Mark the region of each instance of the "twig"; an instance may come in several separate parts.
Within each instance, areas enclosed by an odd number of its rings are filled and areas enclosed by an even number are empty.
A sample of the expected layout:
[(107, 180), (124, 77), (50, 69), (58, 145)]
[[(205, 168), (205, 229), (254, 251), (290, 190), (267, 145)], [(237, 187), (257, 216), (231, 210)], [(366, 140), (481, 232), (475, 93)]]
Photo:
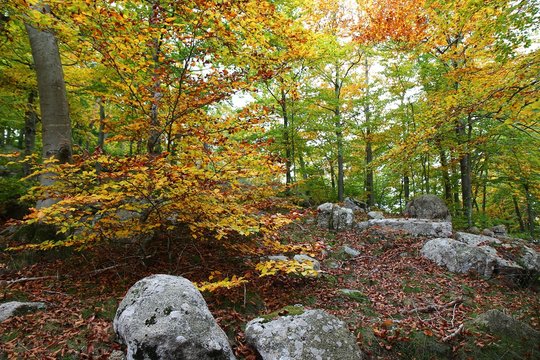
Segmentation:
[(441, 309), (442, 309), (455, 306), (460, 304), (464, 302), (462, 298), (459, 298), (455, 300), (446, 304), (441, 305), (433, 304), (420, 308), (415, 308), (410, 310), (402, 311), (403, 314), (410, 314), (416, 312), (420, 312), (429, 313), (437, 311)]
[(31, 277), (25, 277), (17, 279), (11, 280), (6, 281), (7, 285), (7, 287), (11, 286), (14, 284), (22, 282), (32, 281), (57, 278), (59, 277), (55, 275), (56, 276), (51, 276)]
[(464, 326), (464, 324), (461, 324), (454, 332), (442, 339), (443, 342), (446, 342), (454, 338), (463, 330)]

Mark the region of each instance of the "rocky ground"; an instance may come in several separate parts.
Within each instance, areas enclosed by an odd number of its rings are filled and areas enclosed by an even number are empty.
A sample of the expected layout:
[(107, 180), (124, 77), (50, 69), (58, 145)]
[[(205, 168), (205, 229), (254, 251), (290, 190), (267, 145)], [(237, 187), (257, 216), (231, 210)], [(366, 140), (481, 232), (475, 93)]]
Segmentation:
[[(249, 284), (203, 293), (210, 310), (230, 339), (236, 356), (241, 359), (255, 359), (254, 350), (247, 345), (244, 333), (245, 324), (259, 315), (273, 313), (283, 317), (291, 312), (291, 305), (300, 304), (306, 309), (323, 309), (346, 322), (367, 358), (377, 359), (540, 358), (540, 349), (534, 339), (540, 329), (540, 299), (538, 295), (537, 278), (517, 282), (510, 276), (494, 276), (487, 279), (474, 272), (455, 274), (423, 257), (420, 251), (428, 238), (408, 236), (404, 231), (372, 226), (365, 229), (335, 232), (317, 227), (313, 212), (307, 212), (305, 216), (285, 228), (276, 239), (285, 243), (309, 245), (311, 253), (322, 264), (319, 277), (304, 277), (296, 275), (277, 275), (260, 277), (252, 270)], [(68, 254), (64, 251), (53, 253), (1, 254), (0, 277), (3, 302), (15, 300), (44, 302), (47, 309), (10, 318), (0, 323), (0, 352), (4, 358), (69, 359), (108, 359), (113, 350), (123, 350), (112, 329), (112, 320), (119, 304), (128, 289), (139, 279), (155, 273), (177, 274), (196, 282), (248, 273), (259, 256), (244, 257), (235, 249), (224, 247), (218, 243), (200, 244), (185, 239), (176, 241), (168, 254), (163, 243), (155, 242), (142, 258), (133, 244), (102, 246), (86, 252)], [(497, 329), (486, 318), (510, 325)], [(521, 322), (510, 323), (505, 314)], [(512, 324), (522, 330), (509, 330)], [(501, 312), (487, 312), (495, 308)]]

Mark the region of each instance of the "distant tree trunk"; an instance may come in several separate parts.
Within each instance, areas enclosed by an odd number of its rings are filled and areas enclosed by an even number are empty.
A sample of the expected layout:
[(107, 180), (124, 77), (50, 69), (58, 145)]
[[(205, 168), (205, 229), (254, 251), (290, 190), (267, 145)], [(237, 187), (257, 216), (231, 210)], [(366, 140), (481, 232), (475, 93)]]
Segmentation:
[[(462, 195), (462, 206), (464, 214), (466, 217), (468, 226), (472, 227), (472, 190), (471, 173), (470, 154), (468, 148), (468, 142), (470, 139), (470, 128), (471, 120), (469, 115), (467, 119), (459, 120), (456, 130), (460, 144), (465, 145), (466, 148), (460, 158), (461, 189)], [(469, 131), (465, 130), (468, 125)]]
[(336, 187), (335, 177), (335, 173), (333, 161), (329, 160), (328, 160), (330, 168), (331, 186), (334, 193), (335, 193)]
[(408, 175), (406, 173), (403, 177), (403, 182), (404, 194), (405, 202), (408, 203), (410, 199), (410, 179)]
[[(283, 124), (283, 141), (285, 149), (285, 154), (286, 176), (286, 185), (290, 185), (292, 183), (291, 166), (291, 148), (289, 134), (289, 121), (287, 105), (286, 100), (286, 94), (284, 89), (282, 89), (281, 92), (280, 104), (282, 112)], [(287, 193), (289, 190), (287, 187)]]
[(302, 151), (299, 151), (298, 154), (298, 159), (300, 167), (301, 175), (303, 180), (307, 180), (308, 178), (308, 176), (305, 162)]
[[(53, 157), (61, 163), (71, 162), (72, 152), (71, 123), (62, 66), (57, 41), (54, 34), (47, 30), (39, 30), (30, 25), (26, 24), (36, 72), (40, 102), (42, 128), (43, 158), (47, 159)], [(54, 181), (50, 174), (39, 177), (41, 185), (51, 185)], [(55, 200), (49, 199), (39, 203), (37, 207), (45, 207), (51, 205)], [(39, 9), (44, 13), (50, 13), (50, 9), (47, 5)]]
[[(161, 132), (159, 118), (159, 104), (163, 95), (161, 92), (161, 81), (159, 78), (160, 57), (161, 51), (161, 38), (154, 38), (153, 41), (152, 58), (154, 63), (154, 67), (152, 103), (150, 111), (150, 125), (149, 134), (147, 142), (147, 152), (152, 155), (155, 155), (161, 153)], [(154, 0), (152, 3), (152, 13), (149, 19), (150, 25), (157, 25), (159, 21), (159, 11), (160, 7), (159, 0)]]
[(374, 175), (373, 170), (371, 166), (373, 159), (373, 154), (371, 134), (371, 113), (369, 97), (369, 67), (367, 55), (364, 59), (364, 64), (366, 87), (366, 92), (364, 106), (364, 113), (366, 124), (366, 144), (365, 148), (366, 158), (365, 160), (366, 164), (366, 168), (365, 189), (367, 197), (367, 205), (372, 208), (375, 204), (374, 183)]
[(335, 131), (337, 142), (337, 156), (338, 168), (337, 181), (338, 201), (344, 201), (344, 162), (343, 125), (341, 115), (340, 96), (341, 88), (341, 84), (339, 80), (339, 73), (337, 65), (336, 67), (336, 76), (334, 86), (335, 98), (337, 103), (334, 110), (335, 122)]
[(99, 121), (98, 136), (98, 140), (97, 147), (103, 152), (105, 152), (104, 143), (105, 138), (104, 127), (106, 117), (105, 110), (105, 105), (104, 107), (103, 99), (98, 99), (99, 105)]
[(445, 149), (440, 148), (440, 153), (441, 169), (443, 181), (444, 192), (444, 196), (447, 203), (449, 205), (452, 201), (452, 190), (451, 186), (450, 175), (448, 167), (448, 162), (446, 154), (444, 150)]
[(514, 195), (513, 194), (512, 198), (514, 206), (520, 229), (521, 233), (525, 231), (525, 228), (522, 216), (517, 199), (518, 198)]
[(528, 224), (529, 232), (531, 236), (531, 238), (534, 238), (535, 234), (535, 216), (533, 204), (533, 198), (531, 193), (530, 192), (529, 186), (526, 182), (525, 184), (524, 182), (523, 187), (525, 191), (527, 206), (527, 212)]
[[(32, 154), (35, 148), (36, 132), (37, 115), (35, 107), (35, 99), (37, 95), (36, 91), (33, 88), (29, 93), (28, 97), (27, 108), (25, 115), (24, 138), (24, 153), (26, 157)], [(31, 168), (29, 163), (25, 162), (23, 166), (23, 172), (24, 176), (28, 176), (31, 172)]]

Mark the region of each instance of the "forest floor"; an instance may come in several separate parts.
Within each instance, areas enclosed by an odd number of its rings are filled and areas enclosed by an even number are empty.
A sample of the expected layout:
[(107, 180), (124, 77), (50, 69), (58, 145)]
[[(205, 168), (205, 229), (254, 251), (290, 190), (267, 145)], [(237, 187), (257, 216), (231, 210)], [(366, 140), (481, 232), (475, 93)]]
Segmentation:
[[(323, 264), (321, 276), (314, 278), (280, 275), (261, 277), (253, 275), (247, 285), (203, 294), (213, 314), (229, 336), (240, 359), (255, 359), (254, 353), (245, 343), (243, 328), (245, 323), (258, 315), (278, 311), (289, 305), (301, 304), (306, 308), (325, 309), (348, 323), (366, 354), (375, 359), (451, 358), (460, 350), (462, 354), (496, 346), (500, 339), (487, 334), (468, 331), (455, 332), (464, 322), (489, 309), (501, 309), (540, 330), (540, 299), (537, 288), (514, 286), (510, 281), (486, 280), (476, 276), (451, 274), (418, 254), (425, 239), (377, 229), (358, 233), (351, 232), (333, 233), (318, 229), (310, 219), (315, 214), (309, 213), (305, 218), (287, 226), (279, 235), (282, 242), (291, 244), (310, 243), (320, 250), (316, 256)], [(111, 351), (123, 349), (115, 338), (112, 323), (117, 306), (131, 285), (143, 277), (158, 273), (181, 275), (194, 282), (205, 281), (217, 271), (223, 276), (241, 275), (248, 271), (251, 260), (240, 257), (237, 252), (215, 242), (204, 245), (179, 237), (168, 253), (162, 243), (154, 244), (144, 262), (133, 245), (101, 245), (89, 251), (12, 254), (0, 252), (0, 302), (17, 300), (46, 302), (47, 310), (9, 319), (0, 324), (0, 358), (17, 359), (107, 359)], [(328, 251), (337, 250), (344, 244), (360, 250), (361, 255), (353, 259), (338, 261), (339, 267), (334, 269), (325, 266), (325, 257)], [(352, 297), (345, 296), (339, 289), (353, 289), (361, 292)], [(425, 345), (420, 349), (411, 345), (419, 340)]]

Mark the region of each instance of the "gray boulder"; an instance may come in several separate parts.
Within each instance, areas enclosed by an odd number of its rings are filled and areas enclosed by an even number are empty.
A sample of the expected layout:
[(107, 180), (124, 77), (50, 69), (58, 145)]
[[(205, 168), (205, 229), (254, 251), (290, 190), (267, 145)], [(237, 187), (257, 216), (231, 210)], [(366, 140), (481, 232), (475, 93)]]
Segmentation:
[(371, 211), (367, 213), (367, 214), (370, 219), (383, 219), (385, 218), (383, 213), (379, 211)]
[(501, 244), (501, 241), (495, 238), (482, 235), (478, 235), (462, 232), (456, 232), (455, 236), (456, 240), (460, 241), (472, 246), (477, 246), (480, 244)]
[(24, 302), (13, 301), (9, 302), (0, 304), (0, 322), (12, 317), (26, 314), (46, 309), (45, 303), (41, 302)]
[(417, 197), (407, 203), (405, 210), (405, 215), (409, 217), (415, 218), (426, 219), (437, 219), (441, 220), (450, 221), (451, 217), (447, 206), (443, 200), (436, 196), (431, 194), (426, 194)]
[(293, 257), (293, 261), (294, 260), (300, 263), (307, 262), (311, 263), (313, 265), (313, 269), (316, 271), (320, 271), (321, 267), (320, 266), (320, 262), (317, 260), (307, 255), (303, 254), (298, 254)]
[(344, 245), (341, 250), (341, 253), (345, 256), (350, 258), (354, 258), (360, 256), (361, 254), (362, 253), (358, 250), (351, 247), (347, 245)]
[(495, 268), (496, 264), (494, 257), (486, 253), (483, 249), (473, 246), (468, 245), (462, 242), (447, 238), (437, 238), (426, 242), (422, 248), (421, 253), (424, 257), (433, 261), (441, 266), (445, 266), (449, 271), (457, 273), (466, 273), (473, 270), (487, 278), (491, 277)]
[(432, 221), (424, 219), (385, 219), (379, 220), (376, 219), (368, 221), (369, 227), (376, 226), (392, 228), (396, 230), (400, 230), (415, 236), (440, 237), (448, 237), (452, 236), (452, 226), (451, 222), (441, 221)]
[(478, 316), (473, 322), (476, 325), (478, 325), (486, 329), (491, 334), (501, 337), (507, 337), (532, 340), (536, 344), (540, 344), (540, 333), (525, 323), (515, 319), (499, 310), (493, 309), (495, 310), (490, 310)]
[(127, 345), (127, 359), (169, 359), (202, 360), (209, 359), (228, 360), (235, 359), (225, 333), (217, 324), (210, 312), (202, 296), (192, 283), (183, 277), (167, 275), (153, 275), (139, 281), (131, 287), (119, 306), (113, 324), (114, 329), (121, 342)]
[(319, 227), (338, 231), (350, 229), (352, 228), (354, 220), (354, 215), (353, 210), (345, 208), (340, 207), (331, 203), (326, 203), (318, 206), (318, 212), (317, 223)]
[(524, 268), (530, 271), (534, 271), (535, 272), (540, 273), (540, 254), (534, 250), (529, 247), (525, 246), (523, 248), (523, 254), (520, 259), (519, 261)]
[(491, 229), (487, 229), (487, 228), (482, 231), (482, 235), (490, 237), (494, 237), (495, 235), (495, 234)]
[(247, 324), (245, 332), (247, 343), (254, 347), (262, 360), (350, 360), (363, 359), (363, 354), (357, 344), (354, 336), (348, 329), (345, 323), (333, 316), (321, 310), (309, 310), (300, 315), (280, 317), (268, 322), (262, 318), (256, 318)]
[(347, 197), (348, 198), (345, 198), (343, 207), (346, 208), (353, 210), (354, 213), (363, 212), (365, 212), (368, 207), (366, 203)]
[(449, 271), (457, 273), (467, 273), (473, 270), (485, 278), (489, 278), (496, 274), (514, 277), (519, 277), (525, 273), (523, 268), (515, 262), (500, 257), (495, 249), (487, 245), (481, 246), (470, 245), (466, 243), (447, 238), (439, 238), (428, 241), (422, 248), (421, 253), (424, 257), (433, 261), (441, 266), (445, 266)]
[(491, 230), (496, 235), (494, 236), (499, 236), (504, 237), (508, 236), (507, 230), (506, 226), (501, 224), (502, 225), (497, 225), (492, 227)]

